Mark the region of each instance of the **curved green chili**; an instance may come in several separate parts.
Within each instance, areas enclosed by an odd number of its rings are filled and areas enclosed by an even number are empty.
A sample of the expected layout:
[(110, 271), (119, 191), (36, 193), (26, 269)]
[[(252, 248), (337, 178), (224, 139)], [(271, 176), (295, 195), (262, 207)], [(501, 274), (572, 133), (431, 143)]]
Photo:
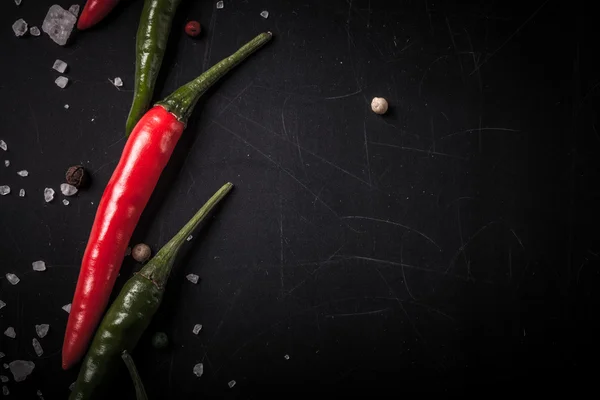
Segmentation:
[(129, 135), (141, 117), (145, 114), (152, 100), (155, 83), (163, 60), (174, 15), (181, 0), (145, 0), (138, 28), (136, 39), (136, 60), (134, 94), (133, 100), (126, 124), (126, 135)]
[(78, 400), (91, 399), (105, 379), (111, 375), (117, 368), (123, 351), (131, 352), (146, 329), (162, 300), (166, 283), (172, 269), (176, 256), (190, 234), (204, 221), (206, 217), (234, 186), (228, 182), (216, 192), (180, 231), (136, 274), (126, 282), (123, 288), (103, 318), (81, 367), (76, 383), (69, 400)]

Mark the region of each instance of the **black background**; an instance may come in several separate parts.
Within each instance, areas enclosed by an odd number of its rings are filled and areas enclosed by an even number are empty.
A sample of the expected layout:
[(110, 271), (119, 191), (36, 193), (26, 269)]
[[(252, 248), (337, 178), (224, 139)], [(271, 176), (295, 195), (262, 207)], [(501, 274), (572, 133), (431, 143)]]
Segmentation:
[[(371, 395), (410, 393), (534, 393), (586, 389), (596, 368), (599, 261), (597, 155), (600, 149), (597, 114), (600, 85), (591, 11), (576, 2), (538, 1), (525, 2), (383, 1), (371, 0), (325, 1), (225, 0), (225, 9), (215, 10), (215, 1), (186, 1), (180, 6), (155, 95), (163, 97), (262, 31), (272, 30), (275, 40), (224, 79), (199, 105), (131, 242), (146, 241), (156, 252), (222, 183), (232, 181), (236, 189), (171, 277), (163, 307), (133, 354), (151, 398), (196, 398), (201, 395), (251, 398), (270, 390), (289, 397), (304, 391), (352, 394), (357, 387), (369, 387)], [(96, 206), (124, 145), (123, 130), (132, 95), (135, 33), (143, 1), (124, 1), (100, 27), (74, 36), (71, 44), (61, 48), (46, 36), (15, 38), (10, 27), (18, 17), (40, 27), (48, 7), (57, 0), (24, 0), (20, 8), (7, 0), (0, 5), (0, 138), (8, 142), (9, 152), (0, 152), (0, 184), (10, 184), (13, 193), (0, 199), (0, 298), (8, 304), (0, 313), (0, 330), (15, 326), (17, 339), (0, 336), (3, 363), (22, 358), (37, 363), (33, 374), (20, 384), (8, 383), (12, 398), (34, 398), (37, 388), (48, 398), (65, 398), (78, 370), (61, 371), (60, 354), (67, 315), (60, 307), (70, 302)], [(93, 185), (62, 206), (59, 186), (67, 166), (82, 162), (93, 174)], [(37, 359), (30, 343), (38, 323), (50, 323), (52, 332), (41, 341), (46, 353)], [(64, 91), (55, 86), (52, 65), (57, 57), (68, 63), (69, 86)], [(172, 347), (161, 352), (150, 347), (149, 335), (159, 329), (168, 333)], [(383, 118), (369, 111), (373, 96), (387, 97), (392, 109)], [(189, 39), (181, 31), (188, 19), (198, 19), (204, 28), (201, 38)], [(127, 257), (117, 287), (138, 267)], [(53, 187), (58, 193), (52, 204), (43, 203), (43, 187)], [(45, 273), (32, 272), (31, 262), (42, 259), (50, 266)], [(112, 389), (113, 398), (132, 398), (133, 389)], [(198, 361), (205, 364), (205, 376), (196, 379), (191, 370)], [(12, 287), (3, 275), (15, 272), (22, 282)], [(107, 79), (121, 76), (125, 85), (119, 92)], [(184, 280), (188, 272), (202, 276), (198, 286)], [(205, 326), (197, 337), (190, 332), (196, 322)], [(21, 169), (30, 170), (27, 179), (15, 175)], [(266, 21), (258, 15), (264, 9), (271, 13)], [(27, 190), (26, 198), (17, 197), (21, 187)], [(120, 386), (131, 387), (126, 374)]]

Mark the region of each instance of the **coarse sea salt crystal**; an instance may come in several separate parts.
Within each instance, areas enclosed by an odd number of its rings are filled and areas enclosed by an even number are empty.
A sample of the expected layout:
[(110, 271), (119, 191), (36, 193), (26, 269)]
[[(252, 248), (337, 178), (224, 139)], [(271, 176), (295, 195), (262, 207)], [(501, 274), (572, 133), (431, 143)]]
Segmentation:
[(193, 235), (190, 235), (186, 238), (186, 242), (187, 240), (188, 242), (192, 240), (193, 239)]
[(0, 352), (0, 359), (2, 359), (5, 355), (3, 352)]
[(17, 285), (20, 281), (20, 279), (15, 274), (11, 273), (6, 273), (6, 277), (9, 283), (10, 283), (13, 285)]
[(196, 335), (201, 331), (202, 327), (202, 325), (200, 324), (195, 324), (193, 328), (193, 333)]
[(69, 104), (65, 104), (63, 107), (66, 109), (69, 109), (70, 105), (69, 107)]
[(71, 303), (65, 305), (61, 308), (68, 313), (72, 312), (71, 311)]
[(264, 12), (263, 10), (260, 14), (260, 16), (266, 19), (269, 17), (269, 12), (265, 10)]
[(3, 185), (1, 186), (0, 187), (0, 195), (6, 195), (10, 194), (10, 187), (7, 185)]
[(60, 73), (64, 73), (66, 70), (68, 66), (68, 64), (63, 61), (59, 59), (56, 59), (54, 63), (52, 68)]
[(77, 17), (70, 12), (64, 9), (58, 5), (54, 4), (49, 9), (42, 26), (42, 30), (48, 34), (53, 41), (62, 46), (66, 45), (77, 20)]
[(20, 382), (25, 380), (31, 373), (35, 367), (34, 363), (30, 361), (19, 360), (15, 360), (9, 364), (10, 369), (13, 375), (15, 382)]
[(27, 177), (29, 174), (30, 173), (26, 170), (20, 170), (22, 171), (18, 171), (17, 174), (22, 177)]
[(186, 277), (187, 280), (195, 284), (197, 284), (198, 280), (199, 280), (199, 276), (195, 274), (188, 274)]
[(236, 381), (234, 380), (232, 380), (228, 382), (228, 384), (229, 388), (233, 388), (236, 384)]
[(40, 357), (42, 356), (44, 352), (42, 347), (38, 340), (35, 338), (33, 338), (32, 341), (32, 345), (37, 356)]
[(14, 338), (13, 339), (16, 337), (16, 333), (14, 328), (10, 326), (4, 331), (4, 335), (10, 338)]
[(216, 8), (219, 9), (223, 9), (224, 7), (224, 2), (222, 1), (218, 1), (216, 4)]
[(290, 358), (290, 357), (287, 353), (285, 356), (284, 354), (284, 359), (289, 360)]
[(65, 199), (62, 200), (63, 205), (68, 206), (70, 204), (69, 200)]
[(0, 139), (0, 149), (5, 150), (3, 151), (7, 151), (8, 148), (6, 143), (5, 141)]
[(119, 88), (123, 86), (123, 82), (121, 78), (119, 77), (115, 77), (114, 80), (109, 80), (115, 87)]
[(65, 196), (71, 196), (77, 193), (78, 189), (74, 186), (67, 183), (64, 183), (60, 185), (60, 187), (61, 193)]
[(201, 377), (203, 375), (204, 371), (203, 363), (197, 363), (193, 368), (193, 372), (197, 377)]
[(20, 37), (24, 35), (28, 30), (28, 26), (26, 22), (22, 19), (19, 19), (13, 23), (12, 28), (15, 35), (15, 36)]
[(51, 202), (54, 198), (55, 191), (51, 188), (45, 188), (44, 191), (44, 198), (45, 202)]
[(50, 328), (49, 324), (43, 324), (37, 325), (36, 323), (35, 327), (36, 333), (37, 334), (39, 338), (44, 338), (47, 334), (48, 333)]
[(41, 34), (41, 32), (37, 26), (34, 26), (30, 28), (29, 31), (32, 36), (39, 37)]
[(55, 83), (57, 86), (63, 89), (66, 87), (69, 81), (69, 80), (67, 77), (61, 76), (57, 78), (56, 77)]
[(18, 6), (21, 4), (22, 0), (14, 0), (15, 4)]
[(1, 300), (0, 301), (0, 309), (4, 308), (6, 305), (6, 303)]
[(68, 10), (70, 12), (75, 16), (77, 17), (78, 15), (80, 10), (80, 6), (77, 4), (73, 4), (75, 5), (71, 5)]
[(25, 191), (24, 189), (20, 189), (19, 194), (20, 197), (25, 197)]
[(39, 271), (39, 272), (47, 270), (46, 269), (46, 265), (44, 261), (40, 260), (32, 263), (32, 267), (34, 271)]
[(4, 163), (5, 167), (9, 167), (10, 166), (10, 162), (9, 160), (5, 160)]

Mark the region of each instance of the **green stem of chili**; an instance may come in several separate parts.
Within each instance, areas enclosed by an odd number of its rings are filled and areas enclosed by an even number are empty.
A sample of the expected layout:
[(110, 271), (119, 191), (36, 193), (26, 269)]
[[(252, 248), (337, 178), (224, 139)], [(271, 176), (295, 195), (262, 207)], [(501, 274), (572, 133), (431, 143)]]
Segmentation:
[(181, 121), (185, 123), (189, 117), (200, 97), (214, 84), (229, 71), (272, 39), (272, 32), (265, 33), (261, 33), (230, 56), (222, 60), (195, 79), (184, 85), (160, 102), (157, 103), (176, 116)]
[(173, 266), (177, 254), (191, 233), (203, 222), (206, 217), (219, 202), (230, 192), (233, 187), (232, 183), (226, 183), (214, 194), (184, 227), (166, 244), (161, 249), (148, 264), (139, 271), (139, 274), (154, 282), (159, 289), (164, 288)]
[(136, 394), (136, 400), (149, 400), (145, 390), (143, 383), (132, 358), (126, 350), (124, 350), (121, 356), (126, 365), (129, 372), (135, 388)]
[(152, 99), (156, 80), (164, 57), (174, 15), (181, 0), (145, 0), (138, 28), (136, 39), (136, 60), (134, 94), (133, 101), (126, 124), (126, 135), (128, 136), (140, 119), (148, 109)]

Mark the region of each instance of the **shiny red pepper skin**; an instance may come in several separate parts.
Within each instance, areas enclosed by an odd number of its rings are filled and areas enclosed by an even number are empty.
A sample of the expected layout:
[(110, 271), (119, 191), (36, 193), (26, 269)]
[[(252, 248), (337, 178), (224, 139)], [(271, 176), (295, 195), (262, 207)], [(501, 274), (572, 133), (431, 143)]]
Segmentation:
[(80, 30), (85, 30), (95, 25), (107, 16), (120, 1), (121, 0), (88, 0), (85, 5), (77, 22), (77, 28)]
[(62, 353), (62, 364), (64, 369), (68, 369), (83, 356), (106, 307), (132, 234), (145, 207), (184, 129), (185, 125), (161, 106), (155, 106), (145, 114), (136, 126), (126, 144), (119, 162), (104, 192), (96, 213), (95, 219), (84, 255), (65, 335)]

